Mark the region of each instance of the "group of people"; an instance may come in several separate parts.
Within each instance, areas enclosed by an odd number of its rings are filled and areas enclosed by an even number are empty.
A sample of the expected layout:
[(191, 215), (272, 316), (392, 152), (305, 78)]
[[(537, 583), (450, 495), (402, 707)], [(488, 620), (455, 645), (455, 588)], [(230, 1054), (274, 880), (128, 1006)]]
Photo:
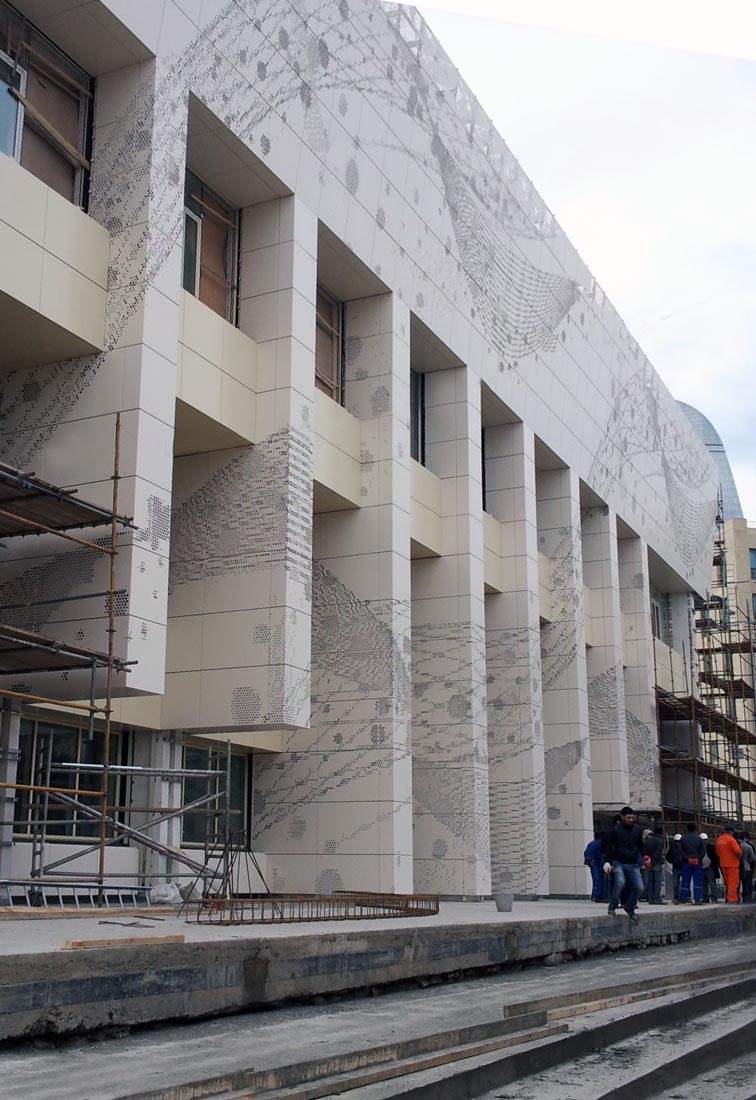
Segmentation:
[(723, 882), (726, 903), (753, 902), (753, 878), (756, 867), (756, 851), (747, 832), (735, 833), (734, 827), (726, 826), (715, 842), (704, 832), (699, 832), (693, 823), (688, 824), (685, 834), (676, 833), (665, 851), (663, 830), (659, 827), (641, 830), (632, 807), (624, 806), (608, 830), (597, 833), (585, 849), (584, 860), (592, 875), (591, 900), (599, 903), (607, 900), (609, 914), (614, 915), (621, 906), (635, 924), (638, 920), (637, 907), (640, 899), (652, 905), (666, 905), (662, 893), (666, 864), (671, 866), (674, 904), (704, 904), (719, 901), (719, 879)]

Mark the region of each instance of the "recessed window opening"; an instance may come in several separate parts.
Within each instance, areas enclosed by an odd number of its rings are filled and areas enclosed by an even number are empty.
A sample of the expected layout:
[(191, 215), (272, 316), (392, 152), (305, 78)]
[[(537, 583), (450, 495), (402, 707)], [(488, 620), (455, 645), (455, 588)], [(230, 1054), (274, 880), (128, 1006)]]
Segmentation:
[(185, 187), (185, 212), (183, 266), (183, 288), (232, 324), (236, 324), (238, 278), (239, 224), (238, 211), (227, 204), (193, 173), (187, 169)]
[(316, 296), (316, 338), (315, 387), (342, 405), (343, 402), (343, 304), (326, 291), (322, 286), (318, 285)]
[(410, 373), (410, 456), (421, 465), (425, 465), (426, 457), (425, 452), (426, 448), (425, 401), (425, 375), (411, 368)]
[(752, 580), (756, 580), (756, 549), (750, 547), (749, 552), (750, 576)]
[[(75, 765), (103, 764), (104, 734), (96, 729), (93, 738), (89, 740), (87, 726), (67, 726), (24, 719), (20, 725), (17, 782), (26, 785), (47, 786), (48, 760), (50, 767), (50, 786), (100, 792), (102, 781), (102, 772), (78, 770)], [(99, 836), (100, 824), (80, 811), (50, 799), (45, 812), (42, 792), (18, 791), (15, 798), (14, 819), (14, 834), (27, 837), (33, 833), (35, 820), (47, 817), (47, 840), (90, 840)], [(123, 804), (126, 785), (126, 777), (110, 775), (108, 801), (113, 806)], [(110, 764), (121, 763), (128, 735), (111, 729), (110, 750)], [(99, 809), (98, 799), (81, 796), (81, 802), (88, 807)], [(62, 764), (75, 766), (58, 769)], [(122, 820), (120, 812), (115, 815)]]
[[(221, 799), (206, 805), (195, 811), (189, 810), (182, 817), (182, 844), (188, 846), (203, 845), (207, 842), (213, 846), (222, 846), (225, 827), (224, 808)], [(249, 754), (231, 753), (230, 804), (231, 812), (231, 831), (236, 834), (243, 832), (248, 838), (249, 820), (248, 806), (249, 766)], [(191, 745), (184, 746), (184, 768), (189, 769), (226, 771), (226, 751)], [(226, 782), (224, 776), (212, 777), (185, 777), (183, 784), (183, 806), (211, 793), (218, 793)]]
[(12, 158), (62, 196), (79, 206), (85, 206), (88, 198), (93, 92), (93, 80), (43, 36), (0, 0), (0, 151)]

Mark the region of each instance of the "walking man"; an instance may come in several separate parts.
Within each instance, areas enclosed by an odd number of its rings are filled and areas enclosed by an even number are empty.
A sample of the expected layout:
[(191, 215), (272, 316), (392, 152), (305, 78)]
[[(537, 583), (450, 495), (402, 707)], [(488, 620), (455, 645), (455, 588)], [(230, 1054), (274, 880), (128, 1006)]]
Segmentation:
[(693, 823), (689, 823), (685, 835), (681, 837), (680, 845), (684, 858), (680, 895), (680, 902), (684, 904), (689, 901), (692, 881), (695, 904), (702, 904), (703, 878), (703, 860), (706, 855), (706, 846)]
[(608, 913), (613, 916), (619, 906), (623, 891), (627, 887), (623, 908), (633, 923), (638, 923), (637, 902), (643, 890), (640, 866), (644, 861), (642, 830), (636, 823), (636, 816), (632, 807), (624, 806), (620, 812), (620, 821), (612, 827), (608, 840), (604, 870), (608, 874), (613, 872), (613, 885), (608, 908)]
[(735, 838), (733, 826), (726, 826), (722, 835), (716, 839), (716, 850), (726, 889), (726, 903), (738, 903), (739, 898), (738, 894), (739, 890), (740, 868), (742, 849)]

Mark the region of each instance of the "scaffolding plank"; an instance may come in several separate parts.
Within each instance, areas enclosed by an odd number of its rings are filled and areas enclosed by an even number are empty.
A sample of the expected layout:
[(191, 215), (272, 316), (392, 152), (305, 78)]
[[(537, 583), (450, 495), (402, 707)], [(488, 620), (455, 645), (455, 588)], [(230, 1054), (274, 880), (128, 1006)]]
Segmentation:
[[(65, 671), (107, 667), (111, 660), (106, 653), (71, 645), (65, 642), (0, 623), (0, 675), (56, 671)], [(120, 671), (127, 666), (117, 658), (112, 658), (112, 666)]]
[[(28, 524), (40, 524), (59, 532), (75, 529), (93, 528), (110, 525), (114, 517), (110, 510), (79, 498), (74, 491), (60, 488), (30, 474), (25, 474), (10, 466), (0, 463), (0, 511), (7, 513), (0, 516), (0, 539), (28, 535), (35, 532)], [(123, 526), (133, 526), (128, 517), (116, 516), (117, 522)]]

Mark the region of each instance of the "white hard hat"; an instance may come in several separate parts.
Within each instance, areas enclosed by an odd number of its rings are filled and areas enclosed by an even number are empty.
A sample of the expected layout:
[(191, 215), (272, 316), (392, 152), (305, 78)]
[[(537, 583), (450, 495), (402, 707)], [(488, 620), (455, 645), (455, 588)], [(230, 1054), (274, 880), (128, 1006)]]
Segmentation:
[(673, 838), (676, 842), (677, 841), (682, 839), (682, 834), (678, 833), (676, 835), (675, 833)]
[(703, 832), (701, 833), (700, 834), (700, 838), (704, 840), (708, 840), (709, 839), (708, 834), (707, 834)]

